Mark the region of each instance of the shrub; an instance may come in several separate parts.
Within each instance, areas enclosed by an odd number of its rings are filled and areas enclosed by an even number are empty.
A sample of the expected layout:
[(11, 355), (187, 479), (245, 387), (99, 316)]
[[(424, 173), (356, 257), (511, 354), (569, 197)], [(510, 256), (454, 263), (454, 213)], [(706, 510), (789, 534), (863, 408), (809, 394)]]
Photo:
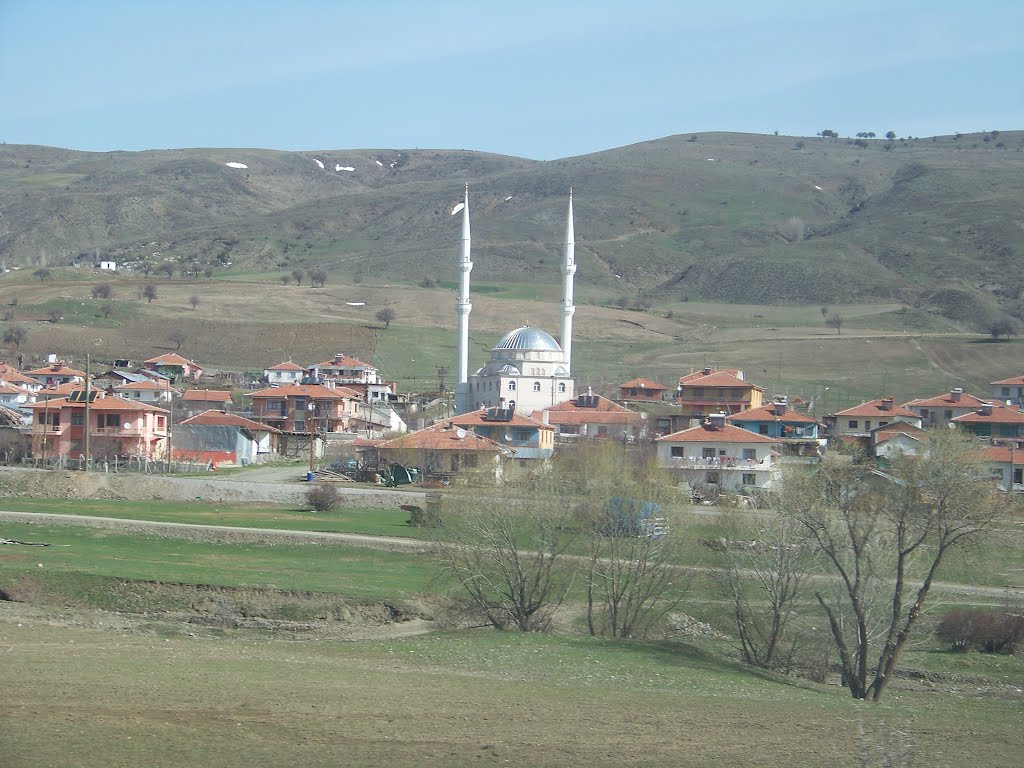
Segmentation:
[(337, 487), (330, 484), (323, 484), (314, 486), (306, 491), (305, 496), (306, 501), (315, 511), (322, 512), (326, 512), (330, 511), (339, 505), (341, 500)]
[(1014, 653), (1018, 645), (1024, 642), (1024, 615), (1011, 613), (1007, 611), (989, 611), (974, 609), (956, 609), (945, 614), (937, 626), (935, 632), (937, 636), (950, 644), (952, 650), (961, 651), (973, 650), (985, 653)]

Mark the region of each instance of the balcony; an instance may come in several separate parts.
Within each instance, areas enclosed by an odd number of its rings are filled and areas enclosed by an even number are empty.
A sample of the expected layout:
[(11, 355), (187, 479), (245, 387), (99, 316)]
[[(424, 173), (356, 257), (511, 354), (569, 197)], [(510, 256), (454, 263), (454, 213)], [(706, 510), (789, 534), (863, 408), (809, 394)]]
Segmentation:
[(669, 457), (667, 466), (674, 469), (713, 470), (762, 471), (772, 471), (771, 463), (768, 458), (760, 461), (754, 460), (732, 459), (715, 459), (696, 457)]

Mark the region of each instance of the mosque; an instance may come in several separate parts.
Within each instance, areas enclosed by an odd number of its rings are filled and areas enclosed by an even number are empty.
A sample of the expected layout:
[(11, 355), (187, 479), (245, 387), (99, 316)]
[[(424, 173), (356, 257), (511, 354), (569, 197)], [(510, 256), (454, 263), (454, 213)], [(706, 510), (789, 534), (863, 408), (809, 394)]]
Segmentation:
[(573, 300), (573, 283), (576, 270), (572, 194), (570, 190), (564, 250), (561, 266), (562, 282), (562, 299), (561, 344), (543, 330), (528, 325), (509, 332), (491, 349), (491, 360), (470, 376), (468, 372), (469, 342), (469, 319), (472, 308), (470, 297), (470, 274), (472, 270), (468, 184), (463, 207), (462, 235), (459, 261), (460, 281), (456, 307), (458, 326), (458, 358), (455, 403), (456, 414), (461, 414), (484, 407), (510, 409), (527, 415), (574, 398), (574, 381), (571, 375), (572, 322), (575, 311)]

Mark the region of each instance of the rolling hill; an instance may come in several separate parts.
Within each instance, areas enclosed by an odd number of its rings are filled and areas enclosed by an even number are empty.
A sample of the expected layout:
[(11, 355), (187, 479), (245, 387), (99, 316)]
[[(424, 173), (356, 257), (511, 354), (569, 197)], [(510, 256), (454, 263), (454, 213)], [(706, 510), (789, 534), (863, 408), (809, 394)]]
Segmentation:
[(453, 281), (459, 224), (448, 215), (469, 182), (474, 226), (474, 281), (524, 283), (555, 280), (568, 188), (576, 188), (578, 291), (582, 302), (647, 307), (693, 300), (764, 304), (896, 303), (942, 314), (969, 328), (984, 330), (999, 318), (1024, 315), (1019, 265), (1024, 251), (1024, 132), (993, 133), (888, 141), (730, 134), (675, 136), (580, 157), (544, 162), (465, 151), (419, 150), (333, 150), (289, 153), (259, 149), (200, 149), (91, 153), (22, 145), (0, 145), (0, 261), (7, 267), (50, 267), (108, 259), (148, 270), (168, 261), (231, 272), (281, 272), (320, 266), (335, 280), (388, 281), (409, 284)]

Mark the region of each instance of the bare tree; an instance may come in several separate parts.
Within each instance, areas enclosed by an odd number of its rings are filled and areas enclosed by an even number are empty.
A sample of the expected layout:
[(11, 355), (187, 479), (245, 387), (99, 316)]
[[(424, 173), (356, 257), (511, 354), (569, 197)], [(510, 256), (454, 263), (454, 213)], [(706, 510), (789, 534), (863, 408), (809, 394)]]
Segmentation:
[(92, 298), (99, 299), (110, 299), (113, 294), (112, 288), (109, 283), (103, 283), (96, 285), (92, 288), (91, 293)]
[(281, 284), (286, 286), (290, 284), (292, 279), (291, 275), (285, 274), (280, 276), (280, 280)]
[(303, 271), (300, 269), (293, 269), (291, 273), (291, 277), (295, 280), (296, 285), (301, 285), (304, 275)]
[(385, 328), (389, 328), (390, 324), (396, 317), (396, 313), (394, 309), (389, 307), (381, 308), (376, 314), (375, 317), (378, 322), (384, 323)]
[(176, 269), (176, 265), (172, 262), (164, 262), (159, 266), (158, 271), (163, 274), (168, 278), (172, 278)]
[(142, 294), (143, 298), (147, 299), (148, 303), (152, 303), (153, 300), (157, 298), (157, 287), (152, 284), (147, 284), (143, 289)]
[(211, 279), (215, 275), (215, 271), (213, 266), (207, 265), (203, 270), (203, 274), (206, 278)]
[(29, 333), (27, 329), (23, 326), (9, 326), (4, 330), (3, 341), (8, 346), (13, 344), (16, 349), (20, 349), (21, 344), (27, 340)]
[(58, 308), (55, 308), (50, 310), (48, 314), (48, 318), (49, 322), (54, 323), (60, 322), (64, 317), (64, 311)]
[(309, 271), (309, 276), (311, 284), (317, 287), (323, 287), (325, 284), (328, 276), (326, 271), (320, 268), (314, 268)]
[(32, 273), (34, 277), (38, 278), (41, 281), (48, 279), (52, 274), (50, 270), (45, 268), (41, 268), (36, 270)]
[(100, 309), (101, 315), (105, 318), (109, 318), (114, 312), (115, 308), (113, 304), (109, 301), (101, 305)]
[(443, 540), (436, 544), (435, 553), (443, 572), (455, 586), (455, 597), (467, 614), (477, 617), (498, 630), (539, 631), (546, 630), (572, 582), (572, 569), (563, 567), (565, 552), (572, 538), (563, 507), (540, 495), (530, 494), (514, 503), (480, 503), (479, 497), (445, 497)]
[(825, 320), (826, 325), (836, 329), (837, 334), (841, 335), (841, 328), (845, 321), (841, 315), (837, 314), (830, 314)]
[(812, 474), (787, 476), (783, 512), (804, 526), (818, 555), (835, 577), (834, 588), (820, 587), (814, 595), (827, 620), (832, 641), (839, 656), (843, 682), (854, 698), (879, 701), (895, 670), (900, 655), (922, 613), (928, 595), (948, 553), (969, 548), (994, 526), (1001, 506), (977, 447), (970, 439), (958, 433), (941, 430), (929, 434), (921, 446), (919, 456), (897, 456), (886, 473), (878, 473), (865, 466), (826, 459)]
[(185, 332), (179, 329), (174, 329), (169, 333), (168, 338), (170, 341), (176, 344), (175, 350), (179, 350), (183, 344), (187, 339)]
[(191, 306), (193, 311), (197, 308), (201, 301), (200, 297), (196, 295), (189, 296), (189, 302)]

